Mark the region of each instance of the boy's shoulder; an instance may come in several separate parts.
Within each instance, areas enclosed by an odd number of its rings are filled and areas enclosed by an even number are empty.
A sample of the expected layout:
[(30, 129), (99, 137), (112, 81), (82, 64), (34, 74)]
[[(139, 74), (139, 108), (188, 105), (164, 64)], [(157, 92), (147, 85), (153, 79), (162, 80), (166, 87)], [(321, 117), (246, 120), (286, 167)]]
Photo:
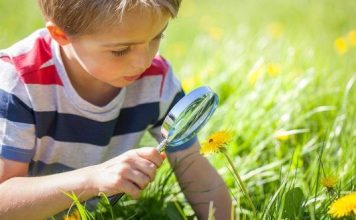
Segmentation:
[[(5, 60), (7, 57), (7, 61), (11, 60), (13, 63), (21, 61), (26, 61), (28, 62), (30, 61), (29, 57), (31, 54), (33, 58), (35, 54), (35, 52), (48, 52), (48, 49), (50, 49), (50, 43), (51, 39), (49, 34), (47, 30), (45, 29), (39, 29), (34, 32), (26, 37), (18, 41), (9, 47), (5, 49), (1, 49), (0, 52), (0, 56), (2, 60)], [(24, 60), (24, 58), (27, 58), (27, 60)]]
[[(50, 73), (55, 73), (52, 57), (51, 42), (51, 37), (46, 29), (40, 29), (23, 39), (17, 42), (8, 48), (0, 51), (0, 65), (6, 65), (10, 64), (13, 68), (16, 73), (20, 76), (21, 80), (25, 83), (35, 83), (44, 84), (51, 83), (60, 84), (60, 80), (56, 74), (54, 75)], [(45, 72), (48, 74), (41, 74)], [(45, 75), (46, 77), (40, 77)]]

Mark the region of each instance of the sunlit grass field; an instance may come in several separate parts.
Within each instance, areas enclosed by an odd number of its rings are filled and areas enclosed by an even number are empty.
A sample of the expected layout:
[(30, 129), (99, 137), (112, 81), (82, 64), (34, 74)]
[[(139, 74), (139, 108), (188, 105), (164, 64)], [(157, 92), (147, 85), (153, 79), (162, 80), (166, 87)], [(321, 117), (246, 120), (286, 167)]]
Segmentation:
[[(203, 85), (207, 85), (217, 92), (220, 98), (220, 103), (216, 113), (199, 135), (202, 143), (211, 134), (217, 131), (226, 130), (233, 133), (233, 139), (227, 148), (257, 210), (256, 217), (229, 170), (222, 155), (217, 154), (207, 157), (228, 183), (234, 202), (234, 219), (333, 219), (328, 213), (330, 204), (341, 196), (355, 192), (356, 150), (356, 0), (319, 0), (311, 1), (301, 0), (285, 1), (281, 0), (259, 1), (226, 0), (222, 1), (204, 0), (184, 0), (178, 18), (172, 21), (162, 43), (161, 52), (172, 64), (186, 92)], [(191, 219), (192, 213), (170, 173), (169, 167), (165, 164), (156, 180), (137, 203), (126, 198), (114, 210), (114, 215), (135, 219)], [(0, 5), (0, 48), (4, 48), (44, 25), (34, 0), (1, 0)], [(95, 218), (112, 218), (102, 206)], [(146, 137), (142, 145), (155, 144)], [(355, 215), (347, 217), (354, 220)]]

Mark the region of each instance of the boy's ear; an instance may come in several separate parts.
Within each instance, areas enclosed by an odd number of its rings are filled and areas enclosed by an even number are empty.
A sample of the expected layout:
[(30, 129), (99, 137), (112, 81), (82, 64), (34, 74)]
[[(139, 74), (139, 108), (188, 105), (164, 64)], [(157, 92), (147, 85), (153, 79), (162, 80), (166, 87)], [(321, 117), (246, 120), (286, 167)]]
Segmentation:
[(70, 43), (69, 37), (67, 35), (64, 31), (55, 24), (53, 22), (49, 21), (46, 23), (46, 27), (50, 34), (53, 39), (58, 42), (59, 45), (63, 46)]

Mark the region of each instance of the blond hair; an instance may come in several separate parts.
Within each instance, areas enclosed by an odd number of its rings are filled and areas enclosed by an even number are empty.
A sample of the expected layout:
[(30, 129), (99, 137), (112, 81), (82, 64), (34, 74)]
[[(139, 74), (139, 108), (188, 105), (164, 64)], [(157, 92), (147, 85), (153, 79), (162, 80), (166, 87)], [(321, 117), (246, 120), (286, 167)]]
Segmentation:
[(123, 14), (127, 11), (133, 8), (138, 7), (153, 9), (155, 11), (159, 13), (165, 11), (169, 12), (172, 17), (176, 17), (180, 6), (181, 0), (38, 0), (39, 5), (46, 20), (52, 21), (66, 33), (73, 36), (78, 35), (91, 33), (94, 31), (99, 31), (100, 28), (114, 22), (121, 20)]

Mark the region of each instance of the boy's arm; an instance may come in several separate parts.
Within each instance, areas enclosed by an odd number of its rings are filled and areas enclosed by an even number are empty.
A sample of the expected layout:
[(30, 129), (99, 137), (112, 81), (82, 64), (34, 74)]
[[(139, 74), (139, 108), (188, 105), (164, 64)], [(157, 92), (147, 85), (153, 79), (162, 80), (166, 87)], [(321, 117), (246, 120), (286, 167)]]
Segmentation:
[(199, 153), (200, 147), (199, 143), (197, 141), (193, 146), (185, 150), (169, 153), (167, 155), (173, 169), (180, 185), (185, 195), (199, 219), (207, 219), (209, 212), (209, 204), (211, 200), (215, 209), (215, 219), (230, 219), (231, 215), (231, 206), (232, 202), (227, 188), (224, 182), (215, 169), (210, 164), (206, 158)]
[(137, 199), (140, 193), (155, 177), (156, 170), (162, 163), (162, 157), (156, 149), (148, 147), (128, 151), (112, 159), (100, 164), (71, 171), (46, 176), (34, 177), (27, 177), (28, 163), (23, 163), (5, 159), (0, 157), (0, 219), (44, 219), (70, 207), (73, 202), (71, 199), (64, 195), (64, 192), (74, 193), (79, 197), (81, 201), (85, 201), (97, 195), (101, 192), (111, 195), (124, 192)]
[(85, 181), (89, 180), (89, 169), (84, 169), (58, 174), (39, 177), (27, 177), (28, 165), (29, 164), (0, 158), (0, 193), (2, 197), (0, 201), (0, 219), (44, 219), (69, 207), (73, 202), (60, 191), (73, 192), (84, 200), (88, 199), (94, 195), (95, 193), (94, 189), (89, 189), (89, 184), (85, 184)]

